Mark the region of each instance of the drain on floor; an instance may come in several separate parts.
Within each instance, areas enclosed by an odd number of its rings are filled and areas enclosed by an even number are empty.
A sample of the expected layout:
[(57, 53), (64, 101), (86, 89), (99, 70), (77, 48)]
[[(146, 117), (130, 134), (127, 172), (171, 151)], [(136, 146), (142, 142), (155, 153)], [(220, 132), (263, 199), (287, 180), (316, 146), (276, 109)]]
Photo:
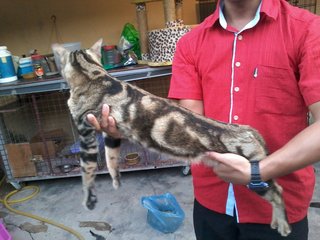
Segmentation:
[(34, 233), (47, 232), (48, 228), (48, 226), (43, 223), (39, 224), (40, 225), (35, 225), (28, 222), (26, 222), (22, 224), (18, 227), (22, 230), (30, 233)]
[(112, 230), (112, 229), (111, 225), (106, 222), (92, 221), (82, 221), (79, 223), (79, 227), (88, 227), (96, 229), (94, 230), (103, 231), (107, 231), (111, 232)]

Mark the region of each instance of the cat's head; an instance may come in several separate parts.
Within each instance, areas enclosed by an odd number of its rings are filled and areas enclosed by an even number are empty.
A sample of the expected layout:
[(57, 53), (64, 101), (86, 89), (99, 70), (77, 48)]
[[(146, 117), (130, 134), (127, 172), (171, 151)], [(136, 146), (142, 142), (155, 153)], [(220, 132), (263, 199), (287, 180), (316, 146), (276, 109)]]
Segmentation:
[(101, 48), (103, 43), (103, 39), (99, 39), (95, 44), (93, 44), (91, 48), (73, 51), (67, 49), (61, 44), (53, 44), (52, 48), (54, 52), (58, 57), (61, 65), (60, 68), (61, 73), (65, 80), (69, 83), (70, 87), (74, 87), (77, 85), (81, 84), (82, 81), (88, 81), (93, 70), (98, 67), (103, 68), (100, 61), (101, 57)]

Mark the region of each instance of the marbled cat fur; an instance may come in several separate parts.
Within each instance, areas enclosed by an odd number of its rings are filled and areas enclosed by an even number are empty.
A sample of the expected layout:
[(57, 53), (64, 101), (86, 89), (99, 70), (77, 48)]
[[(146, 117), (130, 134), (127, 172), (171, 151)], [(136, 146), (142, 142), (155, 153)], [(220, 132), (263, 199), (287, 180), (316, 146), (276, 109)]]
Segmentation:
[[(248, 126), (244, 126), (219, 122), (194, 113), (169, 100), (155, 96), (137, 87), (116, 79), (109, 75), (100, 64), (100, 51), (102, 44), (101, 39), (89, 49), (70, 52), (58, 44), (53, 46), (54, 50), (60, 56), (62, 72), (70, 87), (70, 96), (68, 103), (72, 116), (78, 129), (81, 149), (81, 159), (84, 199), (84, 204), (88, 209), (93, 209), (97, 201), (94, 185), (95, 173), (97, 162), (98, 146), (96, 140), (96, 131), (88, 122), (86, 118), (88, 113), (92, 113), (101, 120), (101, 110), (104, 103), (110, 106), (110, 114), (116, 121), (119, 130), (123, 137), (140, 144), (144, 147), (168, 154), (178, 159), (185, 159), (193, 163), (201, 162), (210, 167), (214, 167), (215, 162), (204, 156), (207, 151), (214, 151), (222, 153), (235, 153), (244, 156), (249, 160), (260, 160), (266, 157), (267, 153), (264, 141), (257, 131)], [(272, 204), (273, 212), (271, 227), (277, 229), (281, 235), (286, 236), (291, 232), (287, 219), (282, 193), (282, 188), (273, 180), (268, 181), (270, 188), (259, 195)], [(106, 159), (109, 172), (113, 180), (113, 188), (118, 188), (120, 184), (119, 180), (120, 176), (118, 163), (121, 140), (105, 136)]]

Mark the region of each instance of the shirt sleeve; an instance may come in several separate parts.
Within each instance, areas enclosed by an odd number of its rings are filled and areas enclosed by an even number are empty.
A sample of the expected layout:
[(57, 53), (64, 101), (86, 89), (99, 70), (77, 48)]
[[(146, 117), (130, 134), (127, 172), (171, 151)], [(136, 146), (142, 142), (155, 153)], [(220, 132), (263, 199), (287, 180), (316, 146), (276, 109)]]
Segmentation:
[(199, 78), (199, 75), (196, 69), (195, 60), (195, 55), (190, 47), (189, 42), (185, 35), (178, 41), (173, 61), (172, 70), (172, 75), (171, 79), (169, 92), (168, 97), (175, 99), (183, 99), (202, 100), (202, 93), (201, 82)]
[(307, 106), (308, 106), (316, 102), (320, 101), (320, 32), (318, 29), (320, 25), (320, 18), (317, 17), (310, 23), (306, 33), (305, 38), (302, 44), (301, 53), (301, 60), (299, 65), (300, 77), (299, 85), (305, 102)]

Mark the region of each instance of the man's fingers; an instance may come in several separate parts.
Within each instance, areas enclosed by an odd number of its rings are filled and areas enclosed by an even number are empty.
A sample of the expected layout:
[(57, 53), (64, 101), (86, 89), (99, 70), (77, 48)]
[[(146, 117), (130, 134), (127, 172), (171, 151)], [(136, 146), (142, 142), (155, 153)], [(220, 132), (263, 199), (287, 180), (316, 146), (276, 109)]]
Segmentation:
[(101, 124), (100, 122), (101, 127), (103, 130), (107, 130), (109, 128), (110, 116), (109, 118), (110, 109), (108, 105), (107, 104), (103, 104), (102, 109)]
[(206, 152), (206, 156), (207, 156), (214, 161), (220, 162), (224, 163), (224, 159), (225, 161), (223, 154), (222, 154), (215, 152)]
[(108, 124), (111, 129), (116, 128), (116, 126), (115, 119), (112, 117), (108, 117)]
[(112, 117), (108, 117), (107, 121), (108, 127), (107, 125), (108, 130), (110, 133), (114, 133), (117, 132), (116, 124), (114, 118)]
[(102, 117), (108, 117), (110, 112), (110, 110), (109, 105), (105, 104), (103, 104), (102, 109)]
[(112, 137), (117, 138), (121, 138), (121, 134), (119, 132), (115, 119), (109, 115), (110, 113), (110, 108), (108, 105), (104, 104), (102, 107), (102, 112), (101, 121), (99, 122), (96, 117), (92, 114), (88, 114), (87, 117), (88, 122), (98, 131), (103, 131), (105, 132)]
[(113, 137), (117, 138), (121, 138), (121, 134), (120, 134), (118, 129), (117, 126), (117, 125), (114, 118), (112, 117), (108, 117), (108, 128), (109, 132)]
[(88, 114), (87, 117), (87, 119), (92, 126), (98, 131), (102, 130), (101, 129), (100, 125), (98, 121), (94, 115), (92, 114)]

